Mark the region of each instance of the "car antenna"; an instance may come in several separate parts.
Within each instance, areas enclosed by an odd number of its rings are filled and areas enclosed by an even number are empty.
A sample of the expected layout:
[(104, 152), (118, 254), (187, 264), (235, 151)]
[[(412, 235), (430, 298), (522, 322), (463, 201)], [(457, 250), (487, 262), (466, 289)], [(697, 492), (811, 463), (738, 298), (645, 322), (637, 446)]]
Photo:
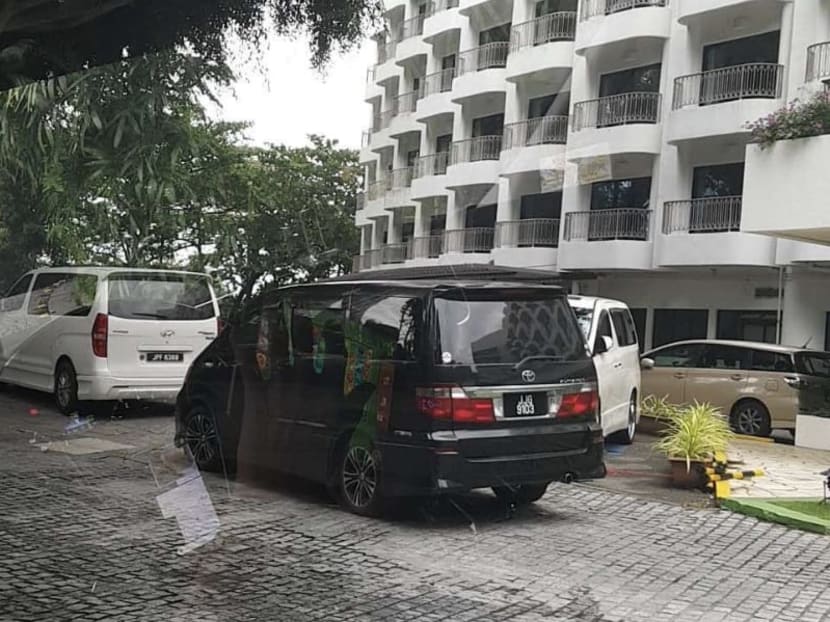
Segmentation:
[(808, 339), (804, 344), (802, 347), (802, 349), (806, 349), (811, 342), (813, 338), (812, 336), (808, 338)]

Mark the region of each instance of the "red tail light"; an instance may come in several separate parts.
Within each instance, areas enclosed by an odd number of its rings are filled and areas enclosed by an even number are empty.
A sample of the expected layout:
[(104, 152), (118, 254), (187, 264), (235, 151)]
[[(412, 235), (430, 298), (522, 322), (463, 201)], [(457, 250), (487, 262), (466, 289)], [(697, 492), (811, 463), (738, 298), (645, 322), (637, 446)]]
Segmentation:
[(108, 354), (108, 316), (105, 314), (98, 314), (95, 318), (91, 334), (93, 354), (98, 357), (106, 358)]
[(493, 403), (491, 399), (477, 398), (470, 398), (460, 387), (444, 386), (435, 387), (417, 388), (416, 393), (417, 405), (419, 412), (433, 419), (451, 421), (459, 423), (489, 423), (495, 421)]
[(563, 395), (560, 404), (557, 414), (557, 418), (574, 417), (579, 417), (593, 415), (595, 416), (598, 411), (599, 403), (599, 398), (597, 390), (593, 390)]

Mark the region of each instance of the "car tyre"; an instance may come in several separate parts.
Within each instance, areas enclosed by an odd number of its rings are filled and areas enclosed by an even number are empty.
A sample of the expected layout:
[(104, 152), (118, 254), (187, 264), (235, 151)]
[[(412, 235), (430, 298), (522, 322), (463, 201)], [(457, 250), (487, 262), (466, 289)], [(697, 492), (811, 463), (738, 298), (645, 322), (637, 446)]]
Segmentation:
[(201, 471), (216, 472), (222, 472), (229, 467), (225, 462), (219, 429), (215, 417), (210, 409), (203, 405), (198, 403), (191, 406), (183, 422), (183, 447), (185, 451)]
[(742, 400), (734, 406), (730, 415), (730, 423), (733, 430), (738, 434), (765, 437), (769, 437), (771, 433), (771, 419), (768, 409), (760, 402), (756, 400)]
[(636, 432), (638, 402), (636, 392), (632, 392), (628, 410), (628, 420), (626, 428), (613, 433), (609, 436), (609, 440), (613, 443), (628, 445), (633, 443)]
[(78, 398), (78, 385), (77, 376), (73, 365), (69, 360), (63, 359), (58, 364), (55, 371), (54, 380), (54, 395), (56, 407), (62, 414), (67, 415), (77, 413), (80, 404)]
[(518, 505), (527, 505), (535, 502), (542, 498), (547, 490), (549, 483), (542, 484), (526, 484), (513, 487), (502, 486), (500, 487), (493, 487), (493, 491), (498, 499), (504, 502), (514, 503)]
[(364, 516), (376, 517), (381, 515), (383, 510), (383, 498), (380, 490), (381, 474), (379, 455), (369, 447), (357, 444), (344, 447), (339, 456), (339, 466), (337, 474), (337, 487), (338, 497), (342, 505), (348, 510), (353, 513)]

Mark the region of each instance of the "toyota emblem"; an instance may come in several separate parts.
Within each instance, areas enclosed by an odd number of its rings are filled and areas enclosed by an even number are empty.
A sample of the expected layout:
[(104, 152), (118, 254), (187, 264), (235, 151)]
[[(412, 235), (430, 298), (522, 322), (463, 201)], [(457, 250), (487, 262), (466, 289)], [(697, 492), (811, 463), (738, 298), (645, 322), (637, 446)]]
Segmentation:
[(530, 383), (535, 381), (536, 377), (536, 373), (533, 370), (527, 369), (523, 370), (521, 375), (524, 382)]

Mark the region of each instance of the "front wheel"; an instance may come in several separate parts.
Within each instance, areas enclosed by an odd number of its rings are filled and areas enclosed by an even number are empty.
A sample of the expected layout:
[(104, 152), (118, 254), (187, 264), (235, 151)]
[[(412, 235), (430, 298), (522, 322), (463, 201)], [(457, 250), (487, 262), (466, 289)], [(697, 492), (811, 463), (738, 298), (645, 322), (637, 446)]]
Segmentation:
[(628, 416), (626, 428), (609, 435), (610, 441), (624, 445), (629, 445), (633, 443), (636, 431), (637, 417), (637, 400), (636, 393), (632, 393), (628, 409)]
[(58, 365), (55, 372), (54, 383), (54, 394), (56, 406), (61, 413), (65, 415), (70, 415), (77, 412), (79, 405), (77, 376), (72, 363), (67, 360), (62, 360)]
[(733, 408), (730, 419), (731, 426), (736, 433), (744, 435), (749, 435), (763, 437), (768, 437), (771, 433), (771, 421), (769, 412), (763, 404), (755, 400), (745, 400), (740, 402)]
[(341, 503), (351, 512), (365, 516), (379, 516), (382, 511), (383, 500), (379, 489), (380, 479), (380, 468), (378, 456), (367, 447), (357, 445), (349, 447), (343, 452), (341, 457), (338, 481), (338, 490)]
[(196, 405), (191, 407), (184, 421), (184, 432), (183, 436), (185, 449), (200, 471), (221, 472), (223, 468), (223, 458), (220, 437), (215, 418), (212, 413), (202, 405)]
[(493, 487), (493, 491), (498, 498), (503, 501), (515, 503), (518, 505), (525, 505), (533, 503), (542, 498), (546, 492), (549, 484), (528, 484), (511, 487)]

